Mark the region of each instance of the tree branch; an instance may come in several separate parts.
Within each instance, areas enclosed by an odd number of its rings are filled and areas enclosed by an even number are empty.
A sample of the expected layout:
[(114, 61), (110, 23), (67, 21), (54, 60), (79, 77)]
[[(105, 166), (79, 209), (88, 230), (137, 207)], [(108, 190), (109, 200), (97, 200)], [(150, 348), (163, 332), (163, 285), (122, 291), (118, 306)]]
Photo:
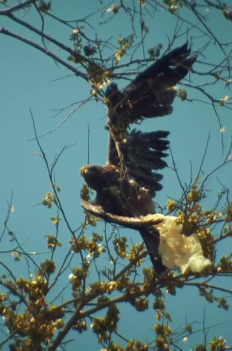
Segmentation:
[(87, 81), (88, 80), (88, 76), (71, 65), (67, 62), (63, 60), (53, 53), (47, 49), (36, 43), (24, 37), (20, 36), (20, 35), (9, 30), (3, 27), (0, 28), (0, 33), (10, 36), (33, 47), (54, 59), (54, 60), (58, 62), (65, 67), (76, 74), (76, 75), (81, 77)]

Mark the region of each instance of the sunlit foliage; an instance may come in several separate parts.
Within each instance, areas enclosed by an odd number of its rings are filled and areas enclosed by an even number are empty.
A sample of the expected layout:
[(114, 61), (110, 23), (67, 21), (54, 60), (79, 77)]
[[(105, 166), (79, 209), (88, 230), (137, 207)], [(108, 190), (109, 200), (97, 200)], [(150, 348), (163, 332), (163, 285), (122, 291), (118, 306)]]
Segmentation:
[[(128, 239), (127, 229), (110, 224), (104, 225), (99, 218), (87, 212), (77, 218), (74, 226), (69, 222), (67, 214), (69, 210), (63, 208), (61, 186), (56, 184), (55, 168), (62, 152), (50, 164), (43, 148), (33, 119), (34, 132), (41, 158), (47, 169), (48, 186), (41, 195), (40, 204), (46, 215), (41, 220), (48, 224), (48, 231), (41, 234), (42, 253), (33, 247), (33, 251), (27, 251), (27, 241), (21, 243), (17, 232), (11, 229), (11, 217), (17, 209), (10, 201), (7, 213), (2, 225), (1, 243), (0, 308), (2, 335), (0, 343), (0, 349), (7, 347), (11, 351), (19, 351), (68, 349), (68, 341), (81, 338), (81, 334), (92, 332), (96, 337), (96, 348), (105, 351), (157, 351), (174, 350), (180, 339), (186, 342), (197, 329), (192, 321), (186, 321), (180, 332), (173, 328), (174, 315), (170, 315), (166, 305), (166, 296), (174, 296), (192, 286), (204, 300), (225, 311), (229, 310), (232, 291), (220, 284), (220, 279), (231, 279), (232, 269), (232, 252), (222, 254), (217, 251), (218, 243), (225, 242), (231, 247), (232, 225), (232, 204), (228, 190), (218, 191), (216, 204), (204, 205), (207, 198), (207, 174), (201, 182), (199, 176), (184, 187), (180, 181), (182, 193), (179, 199), (169, 198), (164, 206), (157, 206), (164, 216), (175, 216), (175, 225), (187, 239), (194, 234), (200, 244), (203, 255), (210, 263), (198, 271), (176, 264), (160, 277), (151, 266), (144, 242)], [(181, 37), (191, 38), (192, 31), (196, 30), (195, 17), (201, 25), (199, 36), (206, 35), (208, 42), (218, 47), (223, 58), (221, 62), (208, 63), (202, 52), (190, 81), (185, 81), (176, 91), (182, 103), (201, 101), (211, 104), (219, 124), (219, 131), (225, 132), (218, 110), (232, 109), (230, 95), (220, 90), (220, 84), (229, 89), (231, 82), (231, 63), (228, 43), (220, 43), (205, 19), (211, 10), (218, 11), (223, 21), (230, 23), (232, 19), (232, 10), (229, 2), (203, 0), (199, 7), (197, 1), (176, 0), (150, 1), (132, 1), (130, 7), (126, 1), (116, 1), (109, 5), (99, 0), (101, 8), (78, 21), (70, 21), (59, 18), (53, 12), (53, 2), (38, 0), (16, 1), (0, 0), (0, 15), (26, 28), (38, 36), (39, 40), (22, 37), (4, 27), (0, 28), (1, 35), (11, 36), (39, 50), (70, 72), (75, 74), (79, 82), (83, 80), (89, 87), (92, 100), (105, 104), (104, 89), (112, 80), (125, 78), (130, 80), (151, 62), (155, 61), (167, 50), (163, 43), (155, 42), (145, 45), (146, 38), (151, 31), (145, 15), (152, 16), (161, 9), (169, 18), (175, 16), (187, 27), (184, 31), (177, 28), (170, 36), (168, 49), (173, 48)], [(120, 321), (125, 303), (139, 315), (148, 310), (154, 311), (154, 326), (144, 326), (153, 330), (153, 338), (140, 340), (134, 335), (131, 339), (121, 334)], [(121, 14), (128, 20), (128, 33), (119, 33), (113, 38), (101, 39), (96, 35), (89, 37), (87, 28), (93, 28), (95, 18), (103, 25), (119, 19)], [(203, 325), (204, 342), (200, 339), (194, 350), (220, 351), (232, 348), (221, 335), (217, 335), (211, 340), (207, 340), (207, 326)], [(59, 41), (59, 33), (46, 35), (46, 21), (51, 18), (68, 29), (69, 37), (66, 44)], [(84, 184), (80, 191), (82, 200), (90, 201), (94, 198), (92, 190)], [(37, 14), (40, 21), (38, 29), (30, 19), (30, 10)], [(21, 276), (16, 275), (15, 265), (25, 268)], [(193, 21), (188, 23), (183, 11), (190, 11)], [(221, 167), (231, 161), (231, 151)], [(34, 230), (27, 215), (23, 220)], [(216, 94), (209, 89), (213, 86), (219, 86)], [(4, 261), (11, 256), (11, 266)], [(201, 95), (194, 98), (193, 91)], [(56, 48), (53, 52), (50, 43)], [(174, 163), (173, 170), (178, 174)]]

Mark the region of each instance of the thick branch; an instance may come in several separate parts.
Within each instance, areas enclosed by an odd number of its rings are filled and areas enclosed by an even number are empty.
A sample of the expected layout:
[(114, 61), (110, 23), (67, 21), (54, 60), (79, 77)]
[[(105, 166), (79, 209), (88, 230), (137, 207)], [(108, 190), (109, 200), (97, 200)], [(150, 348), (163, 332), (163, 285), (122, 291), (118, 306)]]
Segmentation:
[(1, 28), (0, 29), (0, 33), (10, 36), (29, 45), (33, 47), (54, 59), (54, 60), (58, 62), (62, 65), (67, 68), (78, 76), (82, 77), (83, 79), (88, 80), (88, 79), (87, 75), (77, 69), (71, 65), (67, 62), (63, 60), (53, 53), (47, 49), (34, 42), (11, 31), (3, 27)]
[[(53, 37), (47, 34), (33, 26), (31, 24), (24, 21), (23, 20), (16, 17), (11, 13), (8, 15), (7, 15), (10, 19), (24, 27), (35, 33), (56, 45), (66, 51), (71, 55), (76, 57), (77, 55), (77, 53), (69, 47), (65, 45), (61, 42), (57, 40)], [(80, 57), (80, 61), (83, 60), (83, 62), (92, 62), (87, 57), (83, 56), (79, 53), (78, 54), (79, 59)], [(1, 12), (0, 14), (1, 16)]]

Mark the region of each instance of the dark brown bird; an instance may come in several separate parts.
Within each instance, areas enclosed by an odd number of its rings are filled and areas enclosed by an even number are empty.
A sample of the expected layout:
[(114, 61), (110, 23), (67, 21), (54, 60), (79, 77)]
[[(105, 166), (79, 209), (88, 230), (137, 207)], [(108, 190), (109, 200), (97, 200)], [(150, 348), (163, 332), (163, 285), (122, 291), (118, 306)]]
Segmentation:
[[(127, 132), (131, 123), (140, 121), (144, 118), (163, 116), (172, 113), (172, 103), (176, 95), (175, 85), (186, 76), (197, 56), (190, 56), (191, 51), (186, 44), (171, 51), (138, 75), (123, 91), (119, 91), (116, 84), (112, 83), (106, 90), (106, 102), (108, 109), (108, 127), (110, 135), (108, 160), (105, 166), (90, 165), (83, 167), (81, 172), (87, 184), (96, 191), (96, 201), (90, 205), (95, 207), (95, 213), (99, 213), (99, 217), (110, 220), (114, 216), (139, 217), (156, 212), (152, 199), (158, 190), (162, 189), (160, 182), (163, 176), (155, 171), (162, 169), (167, 165), (163, 158), (167, 156), (167, 151), (169, 144), (166, 138), (170, 132), (160, 131), (146, 133), (134, 130)], [(154, 226), (143, 225), (139, 230), (144, 241), (154, 267), (158, 275), (166, 270), (158, 250), (159, 242), (159, 233)], [(86, 206), (86, 210), (91, 210), (90, 206)], [(124, 226), (130, 226), (126, 221)], [(108, 212), (112, 216), (107, 216)]]
[[(123, 168), (121, 168), (120, 158), (115, 149), (110, 148), (110, 162), (103, 166), (93, 165), (84, 166), (81, 171), (82, 175), (89, 186), (96, 191), (96, 198), (91, 208), (86, 205), (86, 209), (90, 211), (107, 220), (112, 221), (107, 214), (108, 213), (118, 216), (135, 217), (145, 216), (156, 212), (152, 199), (156, 191), (162, 189), (160, 182), (162, 175), (155, 172), (158, 169), (164, 168), (167, 164), (162, 158), (168, 155), (166, 152), (169, 142), (165, 139), (168, 133), (162, 131), (146, 133), (133, 130), (128, 136), (121, 148), (123, 160), (125, 164)], [(159, 274), (163, 273), (166, 269), (163, 265), (158, 249), (159, 243), (159, 234), (153, 225), (148, 226), (144, 224), (144, 227), (137, 228), (140, 232), (146, 246), (155, 270)], [(130, 223), (124, 222), (124, 226), (131, 227), (136, 227)], [(94, 203), (97, 207), (92, 211)], [(101, 206), (101, 212), (99, 212), (98, 206)]]

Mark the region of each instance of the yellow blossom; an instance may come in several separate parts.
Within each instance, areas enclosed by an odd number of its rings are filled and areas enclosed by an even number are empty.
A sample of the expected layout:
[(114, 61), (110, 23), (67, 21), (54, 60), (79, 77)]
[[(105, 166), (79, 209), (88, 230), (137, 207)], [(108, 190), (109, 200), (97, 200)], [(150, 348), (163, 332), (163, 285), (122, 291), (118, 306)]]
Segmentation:
[(169, 200), (167, 204), (167, 207), (169, 211), (173, 211), (176, 207), (176, 201), (172, 200)]
[(60, 219), (59, 217), (51, 217), (51, 220), (55, 226), (56, 225), (59, 223)]
[(117, 287), (117, 282), (115, 281), (111, 281), (113, 282), (108, 283), (107, 291), (110, 292), (114, 291)]
[(181, 99), (181, 101), (185, 101), (187, 98), (187, 91), (184, 89), (180, 89), (178, 93), (178, 95)]
[(228, 96), (229, 95), (225, 96), (225, 98), (219, 100), (219, 105), (221, 106), (225, 106), (225, 102), (229, 100), (231, 98)]
[(108, 13), (112, 12), (113, 14), (117, 14), (119, 10), (119, 9), (120, 8), (115, 5), (110, 5), (112, 6), (105, 11)]

